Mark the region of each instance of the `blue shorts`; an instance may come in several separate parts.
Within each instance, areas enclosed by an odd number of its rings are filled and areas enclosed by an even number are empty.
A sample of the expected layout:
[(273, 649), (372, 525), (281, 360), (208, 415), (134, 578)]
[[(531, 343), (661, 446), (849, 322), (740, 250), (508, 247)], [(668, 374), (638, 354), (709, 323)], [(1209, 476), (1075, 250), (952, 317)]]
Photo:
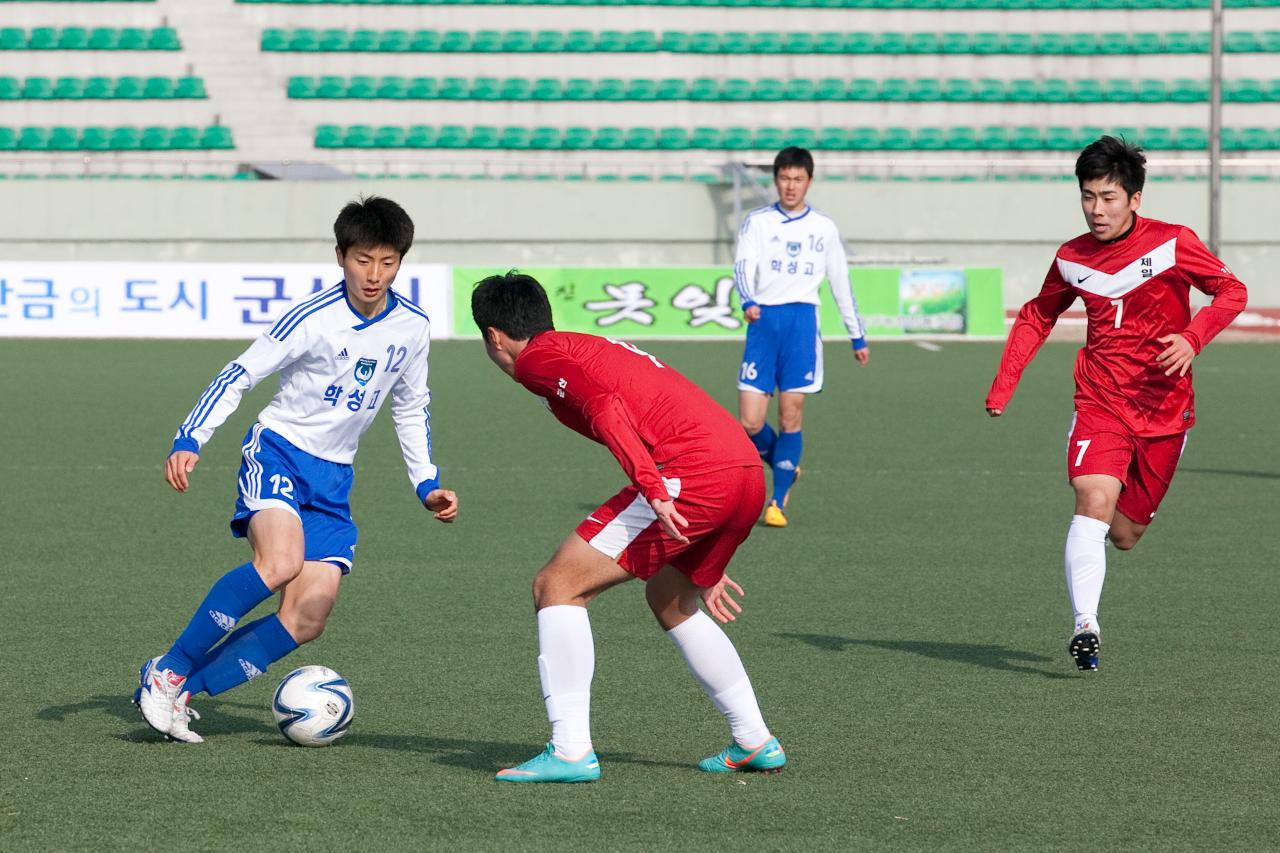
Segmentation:
[(821, 392), (823, 384), (823, 356), (818, 324), (818, 306), (806, 303), (791, 303), (779, 305), (762, 305), (760, 318), (748, 326), (745, 347), (739, 375), (738, 389), (771, 395), (775, 390), (809, 394)]
[(304, 560), (329, 562), (339, 567), (344, 575), (351, 570), (357, 538), (357, 529), (351, 516), (348, 500), (353, 480), (352, 466), (320, 459), (297, 448), (282, 437), (256, 422), (247, 433), (243, 445), (235, 513), (230, 524), (232, 534), (239, 539), (246, 536), (250, 518), (258, 511), (270, 508), (286, 509), (299, 518), (304, 526)]

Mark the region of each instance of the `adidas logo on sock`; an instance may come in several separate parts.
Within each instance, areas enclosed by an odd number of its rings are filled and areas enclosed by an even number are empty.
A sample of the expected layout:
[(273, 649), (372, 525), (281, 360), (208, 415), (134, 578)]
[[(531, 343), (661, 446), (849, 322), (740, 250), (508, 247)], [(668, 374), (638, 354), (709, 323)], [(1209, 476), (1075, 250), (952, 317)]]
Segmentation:
[(796, 467), (794, 463), (789, 460), (784, 459), (775, 463), (775, 467), (781, 470), (787, 470), (785, 471), (795, 470)]
[(335, 359), (339, 361), (349, 360), (349, 356), (346, 348), (344, 347), (338, 354)]
[(210, 618), (225, 632), (229, 632), (233, 630), (237, 624), (237, 620), (224, 613), (210, 609), (209, 614)]
[(238, 662), (241, 666), (247, 678), (251, 680), (262, 674), (262, 671), (260, 670), (252, 663), (243, 659), (238, 659)]

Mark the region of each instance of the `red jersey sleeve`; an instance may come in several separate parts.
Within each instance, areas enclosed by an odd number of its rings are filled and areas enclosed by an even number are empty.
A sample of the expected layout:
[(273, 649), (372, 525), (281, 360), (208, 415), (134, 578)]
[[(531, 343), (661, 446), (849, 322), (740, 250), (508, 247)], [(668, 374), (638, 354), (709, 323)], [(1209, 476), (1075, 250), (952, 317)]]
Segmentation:
[(1192, 230), (1184, 227), (1179, 235), (1176, 245), (1176, 264), (1185, 276), (1190, 285), (1213, 297), (1211, 304), (1199, 309), (1183, 333), (1198, 354), (1220, 332), (1228, 326), (1245, 307), (1247, 300), (1247, 287), (1234, 276), (1222, 261), (1213, 255)]
[(561, 353), (541, 349), (529, 352), (519, 363), (519, 381), (529, 390), (552, 401), (552, 407), (565, 406), (576, 412), (590, 428), (595, 438), (607, 447), (619, 463), (633, 484), (650, 500), (671, 500), (652, 456), (642, 440), (624, 403), (618, 394), (592, 378), (577, 362)]
[(986, 399), (986, 408), (1003, 410), (1011, 398), (1023, 372), (1050, 333), (1058, 318), (1076, 299), (1076, 291), (1061, 278), (1056, 257), (1046, 276), (1040, 293), (1021, 308), (1008, 336), (997, 373)]

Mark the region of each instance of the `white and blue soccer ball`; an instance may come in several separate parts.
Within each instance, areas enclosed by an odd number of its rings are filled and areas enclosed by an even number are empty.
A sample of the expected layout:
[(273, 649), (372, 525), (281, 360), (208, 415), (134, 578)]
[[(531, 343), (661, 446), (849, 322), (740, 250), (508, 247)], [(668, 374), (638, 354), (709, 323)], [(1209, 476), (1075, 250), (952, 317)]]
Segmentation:
[(342, 676), (327, 667), (312, 665), (294, 670), (282, 679), (274, 694), (272, 705), (277, 725), (286, 738), (299, 745), (315, 747), (328, 745), (340, 738), (349, 730), (354, 714), (354, 701), (350, 685)]

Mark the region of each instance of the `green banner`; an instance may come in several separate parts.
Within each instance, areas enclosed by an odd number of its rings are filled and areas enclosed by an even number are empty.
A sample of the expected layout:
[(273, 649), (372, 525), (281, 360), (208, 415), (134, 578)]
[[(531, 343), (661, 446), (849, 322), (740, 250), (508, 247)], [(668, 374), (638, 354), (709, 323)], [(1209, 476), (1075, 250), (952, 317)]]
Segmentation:
[[(736, 338), (746, 334), (730, 268), (722, 267), (532, 267), (519, 270), (541, 281), (549, 296), (557, 329), (637, 339), (646, 337), (679, 338), (683, 337)], [(853, 291), (868, 335), (875, 338), (945, 334), (1001, 337), (1005, 334), (1001, 271), (997, 268), (854, 268), (850, 270)], [(506, 272), (506, 267), (454, 267), (454, 337), (479, 338), (470, 315), (470, 292), (474, 283), (492, 274)], [(839, 338), (848, 336), (825, 283), (821, 290), (820, 326), (823, 337)]]

